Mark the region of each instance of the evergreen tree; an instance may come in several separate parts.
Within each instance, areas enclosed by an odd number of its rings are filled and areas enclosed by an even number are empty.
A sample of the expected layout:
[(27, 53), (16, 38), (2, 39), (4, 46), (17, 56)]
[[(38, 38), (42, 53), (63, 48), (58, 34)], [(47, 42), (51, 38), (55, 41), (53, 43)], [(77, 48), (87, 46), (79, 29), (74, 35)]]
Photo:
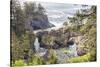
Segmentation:
[(34, 2), (28, 2), (30, 3), (25, 2), (24, 5), (24, 11), (26, 19), (27, 19), (31, 20), (34, 16), (36, 13), (36, 3)]
[(45, 10), (43, 6), (40, 4), (38, 4), (38, 13), (41, 14), (45, 14)]
[(25, 17), (24, 19), (23, 9), (22, 11), (20, 3), (16, 0), (11, 0), (11, 30), (16, 33), (16, 35), (20, 36), (24, 31), (25, 29), (24, 23)]

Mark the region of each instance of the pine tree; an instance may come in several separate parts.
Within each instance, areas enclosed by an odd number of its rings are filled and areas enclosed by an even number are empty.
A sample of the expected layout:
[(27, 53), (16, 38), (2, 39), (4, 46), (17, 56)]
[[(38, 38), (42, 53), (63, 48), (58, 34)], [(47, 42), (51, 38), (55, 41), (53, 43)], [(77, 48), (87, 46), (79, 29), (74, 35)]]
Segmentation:
[(38, 4), (38, 13), (41, 14), (45, 14), (45, 10), (43, 6), (40, 4)]
[(25, 28), (24, 23), (25, 17), (24, 19), (23, 9), (22, 11), (20, 3), (16, 0), (11, 0), (11, 30), (15, 32), (16, 34), (17, 35), (19, 36), (24, 32)]

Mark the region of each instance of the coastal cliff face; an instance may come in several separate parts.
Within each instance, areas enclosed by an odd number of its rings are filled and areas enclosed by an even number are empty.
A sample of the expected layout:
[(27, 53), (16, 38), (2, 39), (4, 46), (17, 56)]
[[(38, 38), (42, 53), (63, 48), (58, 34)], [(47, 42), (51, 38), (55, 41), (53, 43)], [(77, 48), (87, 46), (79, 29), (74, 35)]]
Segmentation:
[(49, 28), (55, 26), (49, 22), (48, 19), (47, 15), (37, 15), (39, 16), (34, 16), (36, 17), (32, 20), (31, 25), (34, 30), (40, 29), (44, 29)]
[(41, 14), (34, 16), (34, 18), (30, 21), (28, 21), (27, 25), (26, 23), (26, 28), (29, 29), (31, 28), (31, 30), (36, 30), (49, 28), (56, 26), (55, 25), (51, 24), (48, 19), (47, 15)]

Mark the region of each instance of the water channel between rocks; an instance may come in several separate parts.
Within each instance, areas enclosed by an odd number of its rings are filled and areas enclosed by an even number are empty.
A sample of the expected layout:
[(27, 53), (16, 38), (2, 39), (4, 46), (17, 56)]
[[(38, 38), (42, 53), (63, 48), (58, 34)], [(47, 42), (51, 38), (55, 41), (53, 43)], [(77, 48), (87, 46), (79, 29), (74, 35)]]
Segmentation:
[[(70, 47), (66, 47), (59, 49), (54, 49), (54, 50), (56, 53), (58, 61), (58, 63), (64, 63), (65, 61), (64, 60), (68, 58), (77, 56), (77, 50), (76, 52), (77, 45), (75, 43), (69, 46)], [(38, 37), (36, 37), (34, 44), (37, 57), (38, 56), (43, 56), (47, 53), (48, 49), (40, 47), (40, 43), (38, 41)], [(67, 51), (67, 53), (62, 51), (61, 49), (65, 49), (63, 50)]]

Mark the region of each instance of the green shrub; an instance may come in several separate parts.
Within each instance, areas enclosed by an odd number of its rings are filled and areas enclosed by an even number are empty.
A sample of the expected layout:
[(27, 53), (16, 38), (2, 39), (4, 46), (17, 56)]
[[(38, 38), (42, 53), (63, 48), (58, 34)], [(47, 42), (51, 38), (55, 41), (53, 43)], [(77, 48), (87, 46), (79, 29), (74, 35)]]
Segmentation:
[(30, 47), (29, 42), (28, 34), (23, 34), (20, 38), (16, 38), (16, 39), (13, 43), (13, 45), (11, 49), (12, 49), (12, 60), (14, 61), (20, 59), (22, 59), (24, 54), (24, 50), (29, 50)]
[(57, 63), (57, 59), (56, 54), (53, 49), (50, 49), (49, 52), (48, 60), (47, 64), (56, 64)]
[[(11, 61), (15, 61), (19, 59), (23, 59), (24, 55), (25, 52), (23, 51), (27, 50), (29, 54), (30, 48), (30, 42), (29, 35), (30, 34), (26, 33), (20, 36), (21, 37), (12, 36), (13, 40), (12, 41), (12, 47), (11, 48), (12, 52), (11, 50), (12, 55), (11, 59), (13, 60)], [(34, 40), (35, 36), (34, 35), (30, 37), (32, 37), (32, 40)], [(34, 43), (34, 42), (33, 41), (33, 43)], [(33, 45), (33, 47), (34, 47), (34, 46)], [(30, 54), (30, 56), (31, 56), (31, 55)]]
[(48, 63), (51, 64), (56, 64), (57, 63), (57, 59), (55, 55), (52, 54), (49, 59)]
[(25, 60), (17, 60), (17, 62), (16, 60), (14, 64), (12, 64), (13, 67), (22, 66), (26, 66), (27, 64), (23, 61)]
[(53, 36), (47, 35), (42, 38), (42, 42), (46, 44), (47, 45), (51, 45), (51, 47), (54, 43), (55, 38)]
[(70, 58), (66, 61), (70, 63), (74, 63), (79, 62), (77, 63), (82, 62), (89, 62), (91, 58), (91, 57), (90, 53), (88, 53), (85, 55), (76, 57)]
[(32, 62), (30, 62), (30, 65), (41, 65), (45, 64), (45, 62), (43, 58), (41, 57), (37, 57), (35, 55)]
[(96, 48), (92, 48), (90, 52), (91, 56), (90, 62), (91, 61), (96, 61)]

